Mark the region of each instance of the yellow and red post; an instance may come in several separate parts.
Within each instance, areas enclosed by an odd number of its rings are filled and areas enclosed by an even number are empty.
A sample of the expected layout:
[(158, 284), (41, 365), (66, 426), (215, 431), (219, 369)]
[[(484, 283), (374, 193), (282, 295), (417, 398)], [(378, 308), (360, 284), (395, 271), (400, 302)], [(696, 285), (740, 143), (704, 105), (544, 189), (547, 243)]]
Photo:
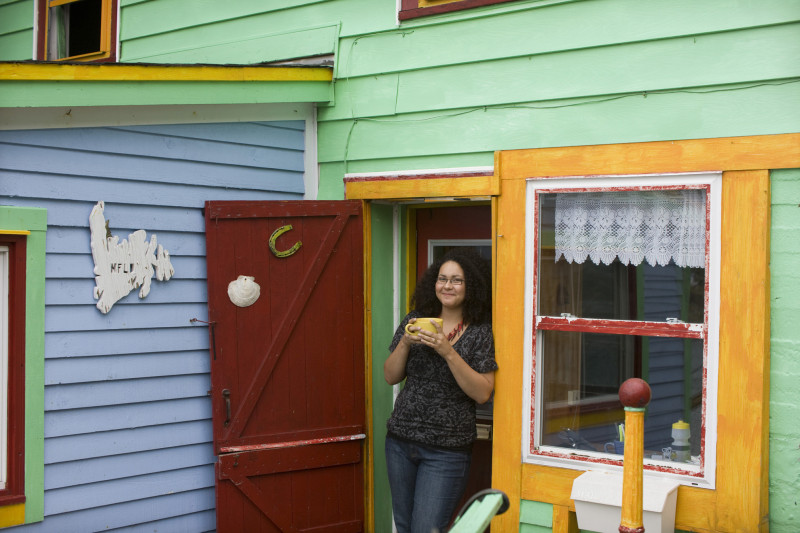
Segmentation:
[(619, 396), (625, 411), (625, 419), (622, 506), (619, 533), (644, 533), (643, 516), (643, 488), (644, 420), (645, 408), (651, 397), (651, 391), (649, 385), (644, 381), (638, 378), (632, 378), (625, 381), (619, 389)]

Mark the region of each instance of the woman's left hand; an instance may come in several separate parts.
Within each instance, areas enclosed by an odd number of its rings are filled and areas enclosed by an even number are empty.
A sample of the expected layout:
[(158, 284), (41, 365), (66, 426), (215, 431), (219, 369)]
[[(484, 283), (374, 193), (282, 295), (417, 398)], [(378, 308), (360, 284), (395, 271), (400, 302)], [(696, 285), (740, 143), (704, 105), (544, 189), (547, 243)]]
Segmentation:
[(426, 330), (421, 329), (418, 333), (418, 337), (421, 343), (432, 348), (441, 356), (445, 355), (453, 348), (443, 332), (442, 326), (438, 324), (433, 323), (437, 333), (432, 333)]

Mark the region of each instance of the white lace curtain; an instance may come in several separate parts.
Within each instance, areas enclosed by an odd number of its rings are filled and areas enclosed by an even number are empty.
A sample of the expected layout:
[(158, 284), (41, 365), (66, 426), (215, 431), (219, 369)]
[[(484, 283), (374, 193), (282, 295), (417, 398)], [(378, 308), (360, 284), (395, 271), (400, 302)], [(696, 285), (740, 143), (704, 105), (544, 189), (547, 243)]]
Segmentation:
[(555, 234), (556, 262), (562, 255), (568, 262), (583, 263), (588, 257), (596, 264), (610, 264), (617, 257), (623, 264), (638, 265), (646, 260), (652, 266), (668, 264), (672, 259), (680, 267), (705, 267), (706, 221), (705, 190), (678, 190), (565, 193), (556, 193), (555, 220)]

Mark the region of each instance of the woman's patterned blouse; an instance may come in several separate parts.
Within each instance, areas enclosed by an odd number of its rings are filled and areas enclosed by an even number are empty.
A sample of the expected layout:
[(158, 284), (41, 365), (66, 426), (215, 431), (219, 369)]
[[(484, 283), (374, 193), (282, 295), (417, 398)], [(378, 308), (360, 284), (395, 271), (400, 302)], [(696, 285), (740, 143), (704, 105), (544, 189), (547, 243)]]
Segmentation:
[[(462, 391), (443, 358), (430, 348), (416, 343), (410, 349), (407, 361), (405, 385), (397, 398), (393, 412), (387, 423), (389, 432), (403, 439), (439, 447), (458, 448), (470, 445), (476, 438), (475, 401)], [(484, 373), (497, 370), (491, 324), (470, 324), (453, 346), (456, 352), (477, 372)], [(421, 316), (413, 310), (403, 320), (397, 329), (389, 349), (391, 353), (399, 343), (404, 333), (404, 329), (409, 320)]]

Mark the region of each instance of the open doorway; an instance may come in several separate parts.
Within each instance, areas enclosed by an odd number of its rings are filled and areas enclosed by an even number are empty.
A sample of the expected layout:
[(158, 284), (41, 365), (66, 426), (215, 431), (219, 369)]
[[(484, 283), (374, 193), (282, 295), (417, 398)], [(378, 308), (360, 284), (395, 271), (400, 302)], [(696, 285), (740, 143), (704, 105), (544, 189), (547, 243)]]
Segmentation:
[[(416, 272), (409, 272), (409, 287), (414, 287), (416, 281), (429, 265), (453, 248), (466, 247), (474, 249), (491, 262), (491, 205), (487, 203), (476, 205), (421, 206), (411, 210), (410, 223), (415, 230), (412, 234), (416, 236), (416, 246), (409, 245), (416, 252)], [(470, 475), (464, 496), (457, 509), (473, 494), (491, 486), (492, 441), (493, 417), (493, 399), (485, 404), (478, 405), (476, 413), (478, 438), (473, 447)]]

